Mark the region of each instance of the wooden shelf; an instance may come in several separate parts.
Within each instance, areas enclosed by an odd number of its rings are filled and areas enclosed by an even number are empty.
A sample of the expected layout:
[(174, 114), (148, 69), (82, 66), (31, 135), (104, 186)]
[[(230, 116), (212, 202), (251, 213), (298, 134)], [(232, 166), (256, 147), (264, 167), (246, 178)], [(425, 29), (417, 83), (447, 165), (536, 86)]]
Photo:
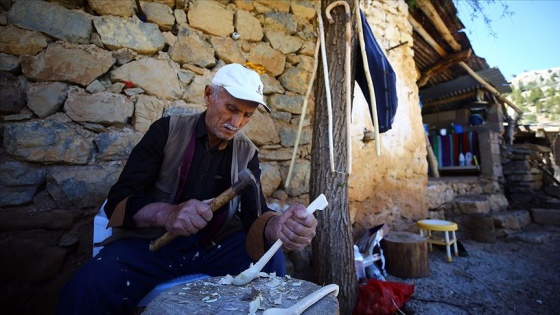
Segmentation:
[(479, 170), (479, 167), (475, 165), (472, 165), (468, 166), (454, 166), (440, 167), (439, 170), (448, 171), (462, 171), (475, 170)]
[(472, 165), (468, 166), (448, 166), (439, 168), (439, 171), (441, 175), (452, 175), (450, 176), (457, 175), (478, 175), (480, 172), (480, 167), (475, 165)]

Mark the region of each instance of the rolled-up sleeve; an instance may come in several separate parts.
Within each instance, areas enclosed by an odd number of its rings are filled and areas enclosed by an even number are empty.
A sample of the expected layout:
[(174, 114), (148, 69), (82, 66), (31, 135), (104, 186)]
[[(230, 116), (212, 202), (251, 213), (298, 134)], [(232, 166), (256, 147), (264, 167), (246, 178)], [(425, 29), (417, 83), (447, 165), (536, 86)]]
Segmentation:
[(257, 151), (249, 163), (248, 167), (256, 178), (258, 186), (259, 186), (260, 206), (261, 215), (259, 217), (257, 205), (259, 201), (256, 197), (256, 193), (254, 189), (248, 189), (243, 193), (241, 203), (242, 207), (241, 214), (241, 218), (244, 226), (248, 231), (248, 235), (246, 243), (246, 249), (249, 255), (252, 259), (257, 260), (263, 255), (270, 245), (266, 240), (264, 232), (268, 220), (272, 217), (280, 214), (268, 208), (262, 189), (260, 181), (261, 171)]

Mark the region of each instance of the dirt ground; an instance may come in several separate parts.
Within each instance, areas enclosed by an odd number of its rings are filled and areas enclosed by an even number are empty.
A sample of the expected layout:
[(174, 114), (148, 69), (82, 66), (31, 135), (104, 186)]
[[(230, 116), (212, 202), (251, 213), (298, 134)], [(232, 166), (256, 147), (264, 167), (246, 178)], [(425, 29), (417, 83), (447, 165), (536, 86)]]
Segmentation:
[(537, 314), (541, 315), (560, 314), (560, 227), (530, 225), (522, 231), (499, 239), (494, 243), (482, 243), (474, 241), (465, 235), (459, 233), (457, 237), (466, 250), (467, 256), (453, 257), (453, 262), (447, 263), (445, 250), (435, 248), (429, 255), (430, 276), (424, 278), (412, 279), (404, 279), (389, 275), (386, 280), (414, 284), (415, 288), (413, 296), (402, 310), (404, 314), (429, 314), (440, 315), (451, 314), (455, 315), (470, 314)]

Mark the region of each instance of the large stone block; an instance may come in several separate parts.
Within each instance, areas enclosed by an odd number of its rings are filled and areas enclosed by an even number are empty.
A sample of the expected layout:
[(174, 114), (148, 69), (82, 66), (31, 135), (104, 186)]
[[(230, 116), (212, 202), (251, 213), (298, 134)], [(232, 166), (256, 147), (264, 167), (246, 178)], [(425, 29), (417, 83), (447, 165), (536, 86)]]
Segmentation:
[(529, 211), (521, 210), (515, 211), (507, 211), (493, 214), (494, 220), (496, 226), (502, 228), (509, 230), (518, 230), (522, 229), (531, 222), (531, 219)]
[(15, 1), (8, 14), (9, 22), (25, 29), (42, 32), (61, 40), (67, 41), (71, 43), (88, 43), (93, 29), (91, 21), (92, 16), (84, 12), (73, 11), (67, 9), (62, 6), (45, 1), (25, 0)]
[(26, 100), (24, 87), (22, 83), (19, 78), (9, 73), (4, 72), (0, 72), (0, 98), (3, 102), (0, 102), (0, 114), (16, 114), (20, 112), (25, 105)]

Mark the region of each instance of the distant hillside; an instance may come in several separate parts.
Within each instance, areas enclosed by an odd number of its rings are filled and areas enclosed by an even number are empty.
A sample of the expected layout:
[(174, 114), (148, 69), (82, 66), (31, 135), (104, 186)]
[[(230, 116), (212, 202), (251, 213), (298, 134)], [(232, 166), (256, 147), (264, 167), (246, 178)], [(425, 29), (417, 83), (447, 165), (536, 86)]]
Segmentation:
[(516, 76), (511, 82), (513, 92), (507, 97), (524, 112), (520, 124), (551, 123), (555, 123), (560, 124), (560, 67), (548, 69), (528, 71)]

